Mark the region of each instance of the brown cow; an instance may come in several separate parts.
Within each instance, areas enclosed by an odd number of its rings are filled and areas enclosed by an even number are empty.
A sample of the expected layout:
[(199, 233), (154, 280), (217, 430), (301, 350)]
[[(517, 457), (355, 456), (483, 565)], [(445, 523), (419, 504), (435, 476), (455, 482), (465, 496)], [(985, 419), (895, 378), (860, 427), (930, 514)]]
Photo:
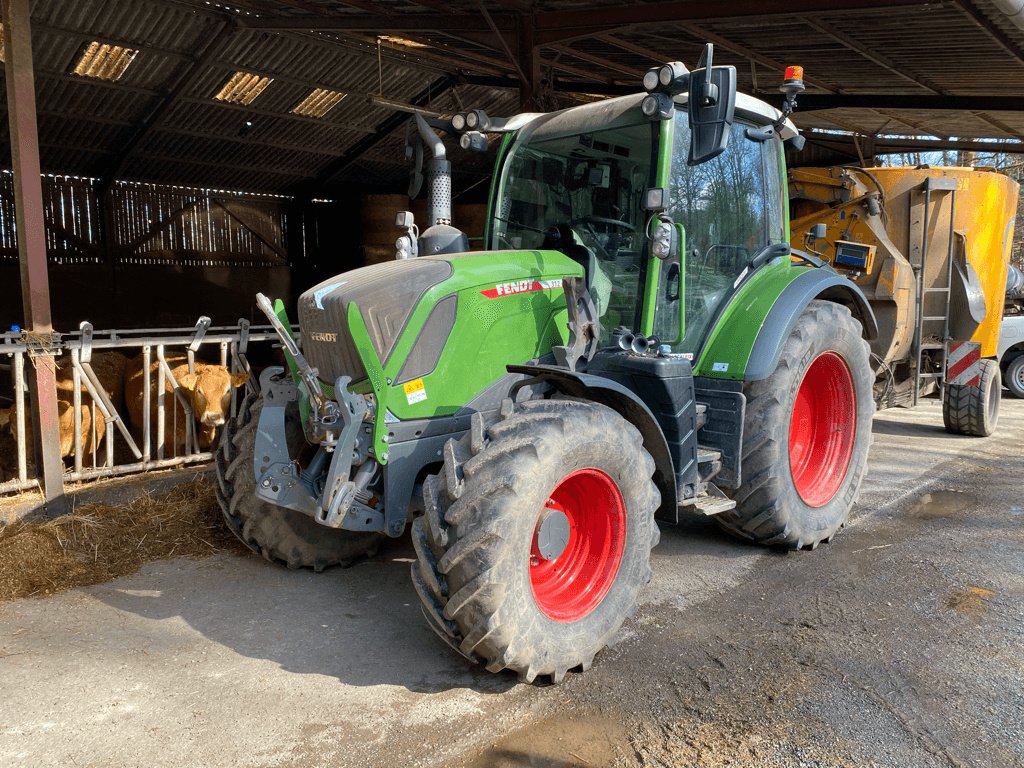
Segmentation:
[[(198, 428), (199, 448), (205, 450), (210, 448), (215, 442), (217, 428), (223, 424), (229, 414), (231, 390), (244, 384), (248, 379), (247, 373), (231, 374), (225, 366), (196, 362), (193, 373), (189, 373), (187, 359), (180, 355), (167, 356), (168, 364), (190, 406)], [(130, 420), (134, 428), (141, 434), (144, 424), (143, 411), (145, 380), (141, 356), (130, 363), (125, 386), (125, 399)], [(174, 395), (170, 381), (165, 381), (167, 396), (165, 400), (165, 436), (170, 445), (172, 431), (175, 450), (185, 447), (185, 420), (184, 411)], [(154, 360), (151, 364), (150, 433), (155, 438), (157, 431), (158, 406), (157, 387), (159, 363)]]
[[(65, 457), (71, 456), (75, 453), (74, 440), (74, 407), (72, 403), (64, 400), (57, 400), (60, 456)], [(14, 455), (16, 443), (16, 410), (14, 406), (0, 410), (0, 428), (3, 432), (7, 445), (4, 450)], [(81, 407), (81, 443), (83, 456), (89, 454), (92, 449), (92, 440), (90, 430), (92, 422), (92, 409), (83, 403)], [(25, 437), (26, 453), (30, 458), (33, 452), (34, 440), (31, 419), (25, 418)], [(105, 424), (101, 418), (97, 418), (97, 447), (103, 435)]]
[[(67, 358), (58, 362), (55, 370), (60, 448), (62, 458), (75, 454), (74, 432), (74, 386), (71, 360)], [(123, 382), (127, 359), (116, 351), (94, 352), (90, 364), (106, 394), (116, 409), (121, 408), (123, 401)], [(107, 425), (97, 404), (93, 420), (93, 400), (83, 380), (80, 385), (81, 393), (81, 449), (83, 455), (91, 454), (93, 447), (91, 428), (95, 424), (95, 438), (97, 450), (102, 443)], [(0, 430), (7, 432), (16, 439), (16, 409), (13, 405), (0, 411)], [(31, 456), (33, 449), (31, 421), (26, 413), (26, 451)]]

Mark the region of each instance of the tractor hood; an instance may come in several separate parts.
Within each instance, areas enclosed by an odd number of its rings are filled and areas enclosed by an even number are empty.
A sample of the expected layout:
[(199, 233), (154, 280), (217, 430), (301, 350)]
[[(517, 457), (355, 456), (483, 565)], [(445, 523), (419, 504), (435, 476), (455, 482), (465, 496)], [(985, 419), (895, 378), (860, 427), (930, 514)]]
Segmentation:
[(348, 316), (349, 306), (353, 301), (359, 307), (377, 357), (386, 365), (398, 337), (413, 311), (426, 291), (450, 277), (453, 271), (451, 264), (444, 260), (416, 259), (381, 263), (346, 272), (321, 283), (304, 292), (297, 301), (304, 353), (310, 364), (318, 370), (320, 380), (331, 387), (339, 376), (346, 375), (356, 384), (366, 379), (367, 374), (349, 331)]

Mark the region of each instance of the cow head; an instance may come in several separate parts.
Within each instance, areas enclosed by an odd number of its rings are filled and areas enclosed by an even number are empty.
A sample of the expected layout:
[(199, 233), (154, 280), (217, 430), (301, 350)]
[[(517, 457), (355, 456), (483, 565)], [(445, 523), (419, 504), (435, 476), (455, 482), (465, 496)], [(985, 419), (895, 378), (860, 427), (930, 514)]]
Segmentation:
[(196, 373), (181, 375), (179, 385), (189, 392), (189, 397), (195, 418), (200, 425), (213, 428), (223, 425), (229, 412), (230, 406), (231, 389), (243, 385), (249, 378), (247, 373), (232, 374), (222, 365), (196, 365)]

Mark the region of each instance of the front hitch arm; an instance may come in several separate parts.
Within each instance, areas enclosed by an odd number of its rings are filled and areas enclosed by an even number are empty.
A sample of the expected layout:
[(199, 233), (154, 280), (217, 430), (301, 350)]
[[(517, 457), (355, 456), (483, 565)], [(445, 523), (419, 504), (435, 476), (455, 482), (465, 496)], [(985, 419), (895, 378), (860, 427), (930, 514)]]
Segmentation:
[(293, 358), (300, 377), (312, 402), (313, 408), (310, 437), (315, 442), (336, 442), (336, 434), (342, 415), (337, 404), (327, 397), (318, 378), (318, 371), (308, 363), (291, 334), (275, 313), (270, 299), (261, 293), (257, 293), (257, 305), (267, 318), (289, 355)]

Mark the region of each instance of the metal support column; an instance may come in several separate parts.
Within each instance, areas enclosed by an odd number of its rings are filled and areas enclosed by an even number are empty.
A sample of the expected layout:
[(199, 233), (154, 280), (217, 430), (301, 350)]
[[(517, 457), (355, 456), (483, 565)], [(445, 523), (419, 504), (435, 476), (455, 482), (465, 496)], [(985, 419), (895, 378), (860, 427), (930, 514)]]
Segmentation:
[(43, 353), (33, 357), (28, 379), (36, 460), (47, 506), (58, 512), (64, 498), (63, 465), (60, 454), (55, 375), (55, 358), (46, 353), (53, 330), (51, 316), (40, 170), (36, 108), (30, 25), (30, 0), (0, 0), (0, 13), (4, 22), (5, 72), (8, 103), (16, 213), (17, 239), (19, 253), (24, 319), (29, 338), (39, 342)]

